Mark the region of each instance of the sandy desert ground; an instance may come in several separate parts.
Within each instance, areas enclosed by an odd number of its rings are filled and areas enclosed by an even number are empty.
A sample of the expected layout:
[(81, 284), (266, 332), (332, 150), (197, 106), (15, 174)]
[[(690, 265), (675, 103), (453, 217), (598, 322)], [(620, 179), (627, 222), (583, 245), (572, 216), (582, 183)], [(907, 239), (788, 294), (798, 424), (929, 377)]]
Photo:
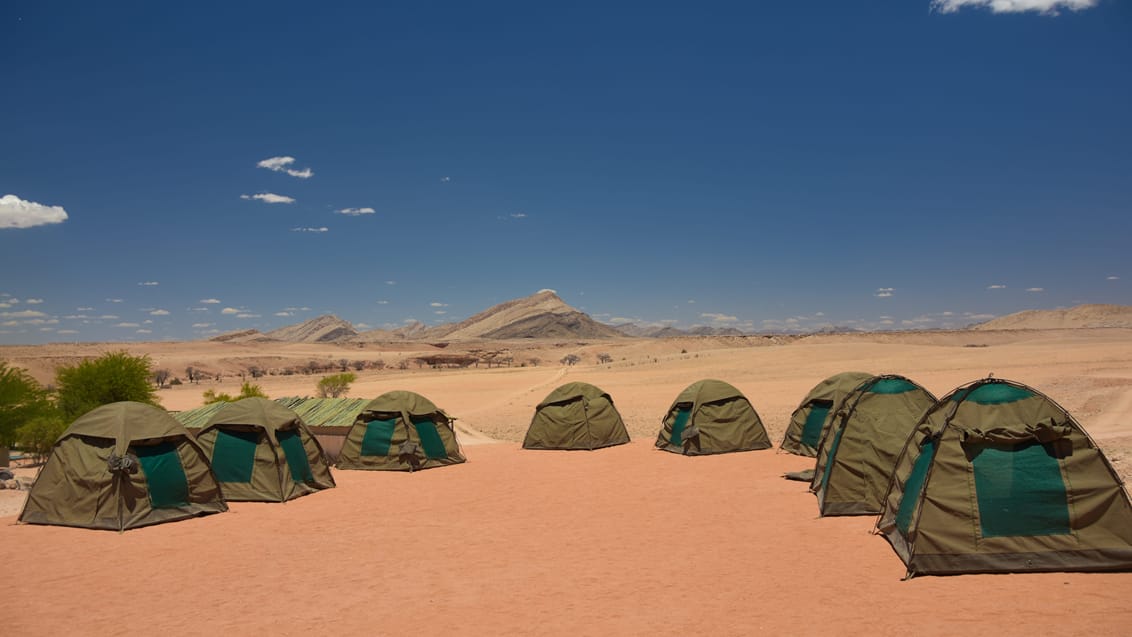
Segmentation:
[[(776, 443), (794, 406), (814, 384), (832, 373), (853, 369), (907, 375), (938, 395), (990, 373), (1031, 385), (1064, 405), (1100, 444), (1126, 479), (1132, 470), (1132, 329), (820, 336), (754, 344), (750, 339), (689, 339), (572, 343), (509, 343), (519, 361), (539, 357), (539, 366), (460, 370), (394, 369), (361, 372), (349, 395), (368, 398), (396, 388), (420, 392), (454, 415), (465, 434), (467, 464), (410, 474), (337, 471), (338, 488), (281, 505), (234, 503), (228, 513), (121, 533), (16, 525), (8, 491), (0, 515), (0, 551), (12, 585), (0, 604), (8, 630), (18, 634), (128, 634), (143, 630), (173, 634), (472, 634), (575, 635), (917, 634), (998, 633), (1006, 635), (1128, 634), (1132, 573), (991, 575), (902, 579), (905, 567), (884, 540), (871, 534), (872, 517), (820, 518), (805, 484), (781, 479), (781, 473), (811, 467), (813, 461), (770, 450), (691, 459), (652, 450), (660, 417), (678, 392), (698, 378), (720, 377), (747, 393)], [(611, 393), (629, 428), (634, 443), (594, 452), (533, 452), (518, 447), (534, 406), (557, 385), (570, 380), (590, 381)], [(387, 363), (414, 355), (409, 346), (228, 345), (209, 343), (125, 345), (176, 371), (188, 365), (233, 369), (250, 360), (266, 361), (382, 357)], [(0, 347), (0, 357), (47, 380), (52, 362), (124, 346)], [(197, 407), (202, 390), (238, 391), (239, 377), (163, 390), (159, 395), (168, 409)], [(312, 395), (317, 376), (267, 376), (257, 380), (270, 396)], [(584, 362), (567, 368), (555, 362), (569, 352)], [(609, 353), (614, 362), (596, 365), (596, 353)]]

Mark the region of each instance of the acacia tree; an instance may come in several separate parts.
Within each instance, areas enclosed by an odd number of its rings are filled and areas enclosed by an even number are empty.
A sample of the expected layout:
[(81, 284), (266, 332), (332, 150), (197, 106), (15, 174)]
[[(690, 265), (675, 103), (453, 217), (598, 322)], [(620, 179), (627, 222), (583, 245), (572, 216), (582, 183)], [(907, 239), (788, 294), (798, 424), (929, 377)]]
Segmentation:
[(324, 377), (318, 382), (316, 387), (319, 397), (324, 398), (330, 397), (335, 398), (339, 397), (347, 393), (351, 383), (356, 380), (356, 375), (351, 372), (345, 372)]
[(151, 376), (151, 360), (146, 356), (131, 356), (127, 351), (105, 353), (96, 359), (88, 359), (72, 366), (62, 366), (56, 370), (57, 405), (64, 418), (68, 422), (97, 407), (119, 401), (133, 401), (157, 405), (155, 390), (149, 381)]
[(608, 353), (598, 353), (597, 358), (598, 362), (602, 364), (612, 362), (612, 356)]
[(559, 361), (563, 364), (572, 366), (576, 364), (582, 360), (578, 355), (574, 354), (568, 354)]
[(19, 441), (21, 431), (28, 423), (42, 419), (48, 419), (53, 422), (60, 421), (49, 400), (47, 391), (23, 369), (10, 367), (4, 362), (0, 360), (0, 446), (11, 446)]
[(159, 369), (154, 372), (154, 380), (158, 388), (164, 388), (168, 382), (171, 376), (171, 371), (167, 369)]

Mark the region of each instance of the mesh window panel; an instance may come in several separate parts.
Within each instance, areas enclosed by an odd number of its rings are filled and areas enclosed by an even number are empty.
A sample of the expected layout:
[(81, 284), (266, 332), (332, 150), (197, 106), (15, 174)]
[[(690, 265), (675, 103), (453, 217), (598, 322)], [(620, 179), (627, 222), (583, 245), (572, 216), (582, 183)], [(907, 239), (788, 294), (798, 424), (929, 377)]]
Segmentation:
[(360, 456), (388, 456), (397, 418), (387, 420), (377, 420), (366, 423), (366, 428), (361, 447)]
[(292, 479), (296, 482), (304, 483), (313, 481), (313, 476), (308, 457), (298, 430), (276, 431), (277, 439), (284, 452), (285, 458), (289, 468)]
[(801, 444), (805, 445), (812, 448), (816, 448), (820, 442), (820, 440), (825, 421), (832, 406), (832, 402), (822, 401), (812, 403), (801, 433)]
[(433, 459), (445, 459), (449, 457), (435, 423), (430, 419), (413, 420), (413, 423), (416, 428), (426, 457)]
[(933, 461), (937, 446), (937, 441), (931, 440), (921, 447), (919, 456), (914, 463), (912, 470), (905, 482), (896, 518), (896, 525), (900, 532), (906, 537), (912, 520), (912, 516), (915, 510), (925, 483), (927, 472)]
[(672, 428), (672, 433), (670, 439), (670, 443), (678, 447), (683, 447), (682, 435), (690, 417), (690, 409), (685, 407), (678, 407)]
[(189, 504), (189, 489), (187, 479), (175, 445), (171, 442), (163, 442), (156, 445), (132, 447), (132, 451), (138, 458), (146, 478), (148, 493), (151, 505), (154, 509), (183, 507)]
[(1001, 446), (985, 446), (979, 449), (972, 460), (982, 537), (1059, 535), (1070, 533), (1067, 498), (1058, 460), (1045, 445), (1036, 442), (1007, 447)]
[(220, 482), (231, 483), (247, 483), (251, 481), (253, 473), (256, 450), (260, 435), (260, 431), (251, 431), (218, 429), (211, 462), (213, 471)]

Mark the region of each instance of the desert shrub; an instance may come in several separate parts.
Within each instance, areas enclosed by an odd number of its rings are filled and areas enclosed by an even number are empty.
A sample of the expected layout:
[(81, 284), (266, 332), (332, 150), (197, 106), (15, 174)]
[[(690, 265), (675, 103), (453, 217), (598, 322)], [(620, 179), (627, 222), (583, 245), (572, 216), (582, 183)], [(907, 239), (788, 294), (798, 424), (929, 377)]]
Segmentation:
[(95, 359), (88, 359), (72, 366), (62, 366), (56, 370), (57, 405), (65, 421), (70, 421), (99, 406), (121, 401), (133, 401), (156, 405), (155, 391), (150, 382), (152, 373), (150, 368), (151, 362), (147, 356), (131, 356), (127, 351), (107, 353)]
[(223, 401), (226, 402), (231, 402), (245, 398), (254, 397), (269, 398), (259, 385), (256, 385), (249, 382), (244, 382), (241, 386), (241, 390), (239, 394), (234, 397), (226, 393), (218, 392), (214, 390), (210, 389), (203, 392), (203, 396), (204, 404), (210, 404)]
[(16, 441), (18, 429), (25, 423), (44, 414), (53, 413), (54, 409), (48, 398), (48, 391), (41, 387), (38, 382), (23, 369), (10, 367), (4, 362), (0, 360), (0, 445), (10, 446)]
[(22, 449), (40, 458), (48, 454), (56, 441), (68, 427), (67, 423), (59, 412), (54, 411), (41, 414), (25, 422), (16, 432), (16, 444)]
[(330, 397), (335, 398), (339, 397), (347, 393), (351, 384), (356, 380), (356, 375), (351, 372), (345, 372), (324, 377), (318, 381), (316, 387), (319, 397), (324, 398)]

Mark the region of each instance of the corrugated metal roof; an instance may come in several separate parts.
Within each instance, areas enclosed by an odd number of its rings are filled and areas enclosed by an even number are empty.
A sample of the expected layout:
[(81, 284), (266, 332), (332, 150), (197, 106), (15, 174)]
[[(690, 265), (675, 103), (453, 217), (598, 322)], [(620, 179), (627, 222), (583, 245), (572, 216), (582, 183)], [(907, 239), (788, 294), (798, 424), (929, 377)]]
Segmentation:
[[(351, 425), (358, 414), (371, 399), (361, 398), (320, 398), (284, 397), (274, 401), (296, 412), (309, 427), (347, 427)], [(228, 403), (218, 402), (190, 410), (174, 413), (173, 416), (186, 427), (192, 429), (200, 429), (211, 419), (213, 415)]]

